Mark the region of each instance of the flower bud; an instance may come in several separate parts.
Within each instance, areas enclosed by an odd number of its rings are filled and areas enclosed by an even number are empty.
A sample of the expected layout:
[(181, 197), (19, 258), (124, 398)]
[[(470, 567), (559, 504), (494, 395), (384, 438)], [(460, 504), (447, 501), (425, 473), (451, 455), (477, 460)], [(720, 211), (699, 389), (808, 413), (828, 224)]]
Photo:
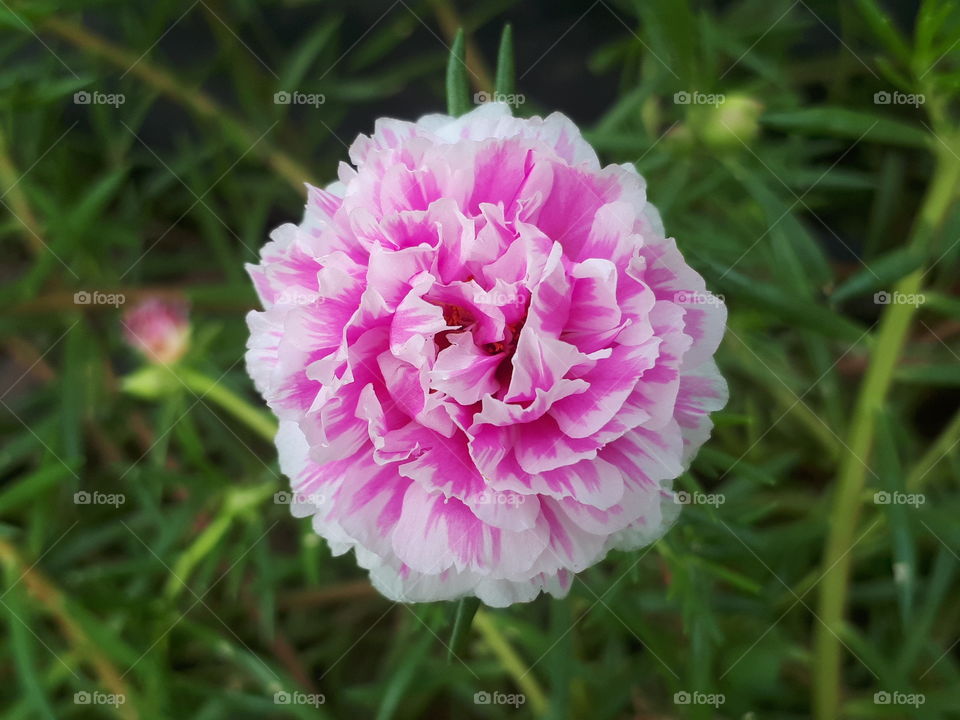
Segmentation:
[(123, 321), (125, 338), (128, 344), (153, 363), (172, 364), (179, 360), (185, 353), (189, 345), (190, 328), (186, 305), (181, 302), (164, 300), (159, 298), (150, 298), (139, 303), (125, 313)]

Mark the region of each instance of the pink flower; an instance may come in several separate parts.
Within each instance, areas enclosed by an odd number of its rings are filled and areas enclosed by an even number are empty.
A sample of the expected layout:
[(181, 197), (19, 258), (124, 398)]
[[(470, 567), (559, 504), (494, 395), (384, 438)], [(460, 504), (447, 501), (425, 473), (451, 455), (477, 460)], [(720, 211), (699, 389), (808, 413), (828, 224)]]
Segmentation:
[(644, 181), (631, 165), (600, 166), (596, 154), (564, 115), (516, 120), (502, 104), (487, 104), (458, 119), (431, 114), (414, 123), (381, 119), (372, 136), (357, 138), (336, 182), (325, 190), (310, 187), (304, 221), (275, 229), (258, 265), (249, 269), (266, 311), (249, 313), (248, 369), (257, 387), (281, 421), (277, 439), (281, 468), (292, 479), (294, 515), (312, 515), (314, 528), (338, 555), (352, 548), (380, 591), (398, 601), (431, 601), (472, 595), (495, 607), (533, 599), (542, 591), (565, 595), (574, 574), (598, 562), (611, 549), (636, 549), (657, 539), (679, 512), (670, 487), (712, 430), (708, 414), (726, 404), (726, 386), (712, 359), (725, 327), (726, 309), (665, 235), (657, 210), (646, 201)]
[(152, 362), (171, 364), (179, 360), (188, 348), (190, 331), (187, 310), (184, 303), (169, 301), (158, 298), (149, 298), (139, 303), (126, 312), (122, 321), (126, 342)]

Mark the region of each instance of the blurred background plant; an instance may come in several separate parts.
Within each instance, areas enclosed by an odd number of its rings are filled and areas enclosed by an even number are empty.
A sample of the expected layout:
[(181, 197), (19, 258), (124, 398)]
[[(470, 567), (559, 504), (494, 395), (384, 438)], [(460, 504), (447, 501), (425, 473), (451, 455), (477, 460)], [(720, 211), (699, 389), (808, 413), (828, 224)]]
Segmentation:
[[(0, 196), (4, 255), (0, 331), (0, 512), (2, 717), (6, 718), (475, 717), (660, 718), (952, 717), (960, 701), (958, 576), (960, 340), (957, 86), (960, 82), (960, 11), (954, 1), (623, 0), (451, 3), (446, 0), (120, 3), (115, 0), (0, 2)], [(729, 331), (718, 356), (733, 396), (710, 442), (678, 485), (691, 501), (676, 528), (650, 550), (614, 556), (579, 576), (568, 599), (483, 611), (451, 664), (446, 659), (453, 605), (395, 606), (373, 592), (352, 559), (333, 559), (305, 521), (290, 517), (269, 437), (273, 421), (260, 409), (242, 365), (246, 312), (256, 301), (244, 271), (273, 226), (300, 218), (304, 182), (329, 183), (352, 138), (383, 115), (411, 118), (444, 108), (444, 64), (457, 26), (465, 27), (473, 90), (490, 91), (499, 33), (507, 20), (515, 27), (518, 115), (563, 111), (580, 124), (607, 162), (636, 162), (672, 236), (730, 308)], [(126, 344), (122, 311), (145, 298), (190, 304), (192, 329), (170, 365), (148, 365)]]

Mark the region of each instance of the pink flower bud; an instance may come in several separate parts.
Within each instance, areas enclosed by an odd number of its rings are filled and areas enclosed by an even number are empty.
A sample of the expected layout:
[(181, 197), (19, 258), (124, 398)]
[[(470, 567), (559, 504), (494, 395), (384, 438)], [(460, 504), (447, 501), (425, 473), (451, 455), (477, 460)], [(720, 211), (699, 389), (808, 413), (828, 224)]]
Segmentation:
[(126, 342), (152, 362), (167, 364), (173, 364), (182, 357), (188, 348), (190, 331), (187, 308), (183, 302), (165, 300), (158, 298), (149, 298), (137, 304), (124, 314), (123, 322)]

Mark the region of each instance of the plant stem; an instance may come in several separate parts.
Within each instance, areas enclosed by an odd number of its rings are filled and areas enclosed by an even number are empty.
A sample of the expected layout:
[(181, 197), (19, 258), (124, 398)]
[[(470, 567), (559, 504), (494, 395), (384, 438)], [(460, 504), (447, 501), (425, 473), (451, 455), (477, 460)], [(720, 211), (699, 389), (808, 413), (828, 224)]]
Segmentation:
[(176, 374), (188, 388), (202, 398), (208, 398), (222, 408), (228, 412), (266, 440), (272, 443), (277, 431), (277, 424), (273, 417), (264, 411), (255, 407), (243, 398), (225, 386), (200, 372), (178, 366)]
[[(878, 412), (883, 406), (917, 306), (912, 303), (895, 303), (888, 306), (882, 317), (876, 343), (873, 347), (869, 365), (858, 395), (844, 453), (841, 458), (823, 558), (823, 574), (820, 585), (818, 618), (814, 646), (813, 706), (817, 720), (832, 720), (839, 717), (841, 678), (841, 652), (839, 635), (842, 630), (852, 558), (850, 551), (853, 544), (874, 436)], [(960, 160), (952, 153), (940, 151), (937, 155), (937, 169), (916, 222), (910, 245), (925, 257), (936, 230), (942, 222), (954, 198), (960, 175)], [(924, 270), (920, 268), (903, 277), (895, 287), (895, 293), (916, 294), (921, 289)]]
[(453, 629), (448, 647), (447, 661), (450, 663), (457, 658), (465, 646), (473, 619), (480, 606), (480, 600), (475, 597), (463, 597), (457, 605)]
[(528, 668), (496, 626), (490, 614), (480, 609), (476, 614), (474, 620), (474, 625), (483, 637), (487, 645), (498, 658), (501, 664), (511, 676), (519, 689), (523, 692), (529, 702), (535, 716), (541, 716), (546, 712), (548, 705), (545, 693)]

